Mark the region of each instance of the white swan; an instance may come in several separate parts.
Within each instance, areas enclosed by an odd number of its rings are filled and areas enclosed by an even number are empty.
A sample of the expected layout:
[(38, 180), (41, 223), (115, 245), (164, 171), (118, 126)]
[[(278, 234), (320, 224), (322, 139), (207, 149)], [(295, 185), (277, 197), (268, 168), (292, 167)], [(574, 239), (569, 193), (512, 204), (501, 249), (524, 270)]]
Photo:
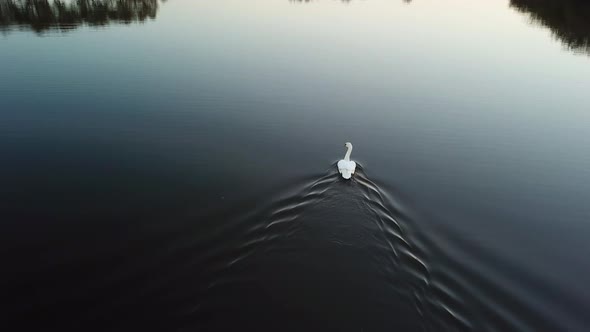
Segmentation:
[(356, 168), (356, 164), (355, 162), (350, 160), (350, 156), (353, 148), (352, 143), (348, 142), (344, 144), (347, 149), (347, 151), (343, 160), (341, 160), (337, 163), (338, 169), (344, 179), (350, 179)]

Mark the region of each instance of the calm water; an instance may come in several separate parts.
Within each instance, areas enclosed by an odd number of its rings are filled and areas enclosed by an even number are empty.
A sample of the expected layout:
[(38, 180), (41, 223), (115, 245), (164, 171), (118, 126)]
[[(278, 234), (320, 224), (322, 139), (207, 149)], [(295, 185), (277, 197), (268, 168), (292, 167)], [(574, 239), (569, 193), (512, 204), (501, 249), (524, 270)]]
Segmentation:
[[(71, 1), (57, 4), (40, 0), (0, 0), (0, 237), (2, 325), (16, 323), (22, 330), (71, 331), (584, 331), (590, 330), (590, 203), (590, 6), (584, 1), (367, 0), (357, 1), (220, 0), (216, 1), (172, 0)], [(354, 142), (353, 157), (361, 166), (351, 182), (338, 177), (335, 162), (343, 156), (345, 141)]]

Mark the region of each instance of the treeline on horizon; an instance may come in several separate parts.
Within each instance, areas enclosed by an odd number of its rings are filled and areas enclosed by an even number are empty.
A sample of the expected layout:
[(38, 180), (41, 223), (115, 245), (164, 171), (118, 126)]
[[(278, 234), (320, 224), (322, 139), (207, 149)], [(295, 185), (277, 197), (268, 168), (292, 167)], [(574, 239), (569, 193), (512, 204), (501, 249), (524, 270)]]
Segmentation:
[[(41, 32), (50, 29), (72, 29), (82, 24), (95, 25), (105, 25), (111, 22), (127, 23), (149, 19), (155, 19), (158, 8), (158, 0), (0, 0), (0, 30), (8, 30), (15, 26), (29, 28), (37, 32)], [(532, 21), (550, 29), (554, 35), (572, 50), (590, 54), (590, 0), (510, 0), (510, 6), (516, 10), (531, 17)], [(307, 2), (310, 0), (292, 0), (291, 1)], [(403, 0), (409, 4), (412, 0)], [(347, 2), (350, 0), (341, 0)]]
[(518, 11), (529, 15), (535, 23), (542, 25), (550, 29), (555, 36), (571, 49), (575, 51), (579, 51), (590, 54), (590, 1), (584, 0), (511, 0), (510, 6)]
[[(535, 23), (549, 28), (556, 37), (572, 50), (585, 53), (590, 54), (590, 0), (510, 0), (510, 6), (521, 13), (529, 15)], [(311, 2), (314, 0), (289, 0), (296, 2)], [(411, 3), (413, 0), (402, 0), (407, 3)], [(343, 2), (350, 2), (350, 0), (339, 0)]]
[(22, 27), (27, 27), (37, 32), (53, 29), (73, 29), (82, 24), (97, 25), (106, 25), (111, 22), (130, 23), (136, 21), (144, 21), (148, 19), (155, 19), (158, 8), (158, 0), (75, 0), (71, 1), (57, 0), (0, 0), (0, 28), (8, 29), (15, 25)]

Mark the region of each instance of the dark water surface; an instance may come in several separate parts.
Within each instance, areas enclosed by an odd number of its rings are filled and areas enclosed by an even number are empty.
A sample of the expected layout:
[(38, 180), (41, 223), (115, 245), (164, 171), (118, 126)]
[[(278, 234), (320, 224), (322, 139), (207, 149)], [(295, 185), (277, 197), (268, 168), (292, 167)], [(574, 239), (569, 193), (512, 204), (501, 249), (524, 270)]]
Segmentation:
[[(404, 1), (172, 0), (82, 1), (0, 0), (0, 239), (2, 324), (24, 331), (396, 331), (588, 331), (590, 327), (590, 134), (590, 7), (586, 1), (513, 0), (509, 1), (426, 0)], [(335, 164), (343, 155), (346, 140), (354, 143), (353, 159), (361, 166), (352, 181), (338, 177)]]

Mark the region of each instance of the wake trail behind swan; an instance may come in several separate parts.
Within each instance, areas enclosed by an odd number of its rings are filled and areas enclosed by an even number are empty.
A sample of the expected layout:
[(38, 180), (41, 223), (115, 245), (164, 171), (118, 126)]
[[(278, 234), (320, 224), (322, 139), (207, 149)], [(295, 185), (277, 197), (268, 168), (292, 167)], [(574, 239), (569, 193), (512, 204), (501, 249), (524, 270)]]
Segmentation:
[[(425, 330), (424, 315), (429, 313), (429, 268), (420, 248), (416, 247), (404, 230), (412, 225), (406, 220), (400, 221), (398, 217), (404, 217), (380, 187), (366, 176), (362, 167), (358, 165), (357, 171), (351, 180), (342, 180), (332, 168), (323, 175), (311, 180), (294, 190), (288, 190), (275, 201), (238, 222), (243, 233), (238, 243), (224, 255), (224, 260), (207, 290), (209, 299), (231, 297), (248, 289), (257, 289), (260, 296), (251, 310), (273, 310), (278, 317), (304, 312), (317, 323), (340, 322), (345, 331), (355, 326), (362, 327), (362, 322), (368, 319), (384, 322), (379, 326), (397, 327), (409, 330)], [(228, 309), (226, 304), (213, 301), (201, 306), (203, 314)], [(274, 307), (273, 303), (282, 303), (294, 307), (287, 309)], [(240, 315), (246, 325), (256, 316)], [(390, 311), (402, 313), (403, 319)]]

